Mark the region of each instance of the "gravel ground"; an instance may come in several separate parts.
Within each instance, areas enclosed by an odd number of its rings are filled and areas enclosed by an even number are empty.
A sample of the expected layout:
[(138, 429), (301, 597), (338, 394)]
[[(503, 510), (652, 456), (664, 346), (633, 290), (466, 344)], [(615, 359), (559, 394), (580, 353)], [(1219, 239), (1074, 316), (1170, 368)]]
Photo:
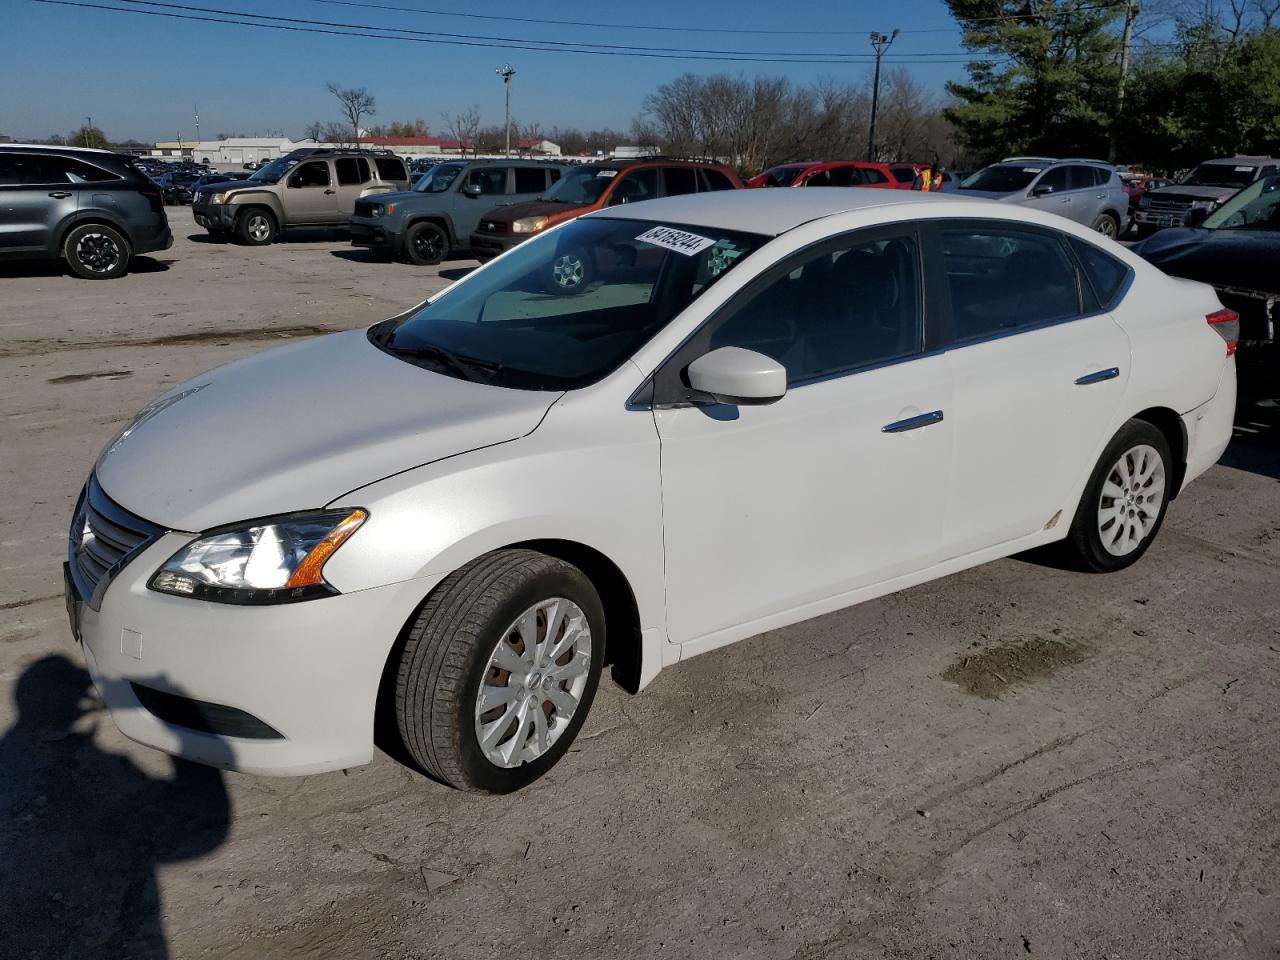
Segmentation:
[(433, 270), (375, 261), (322, 231), (264, 249), (208, 244), (185, 210), (173, 212), (176, 245), (119, 282), (86, 282), (37, 265), (0, 270), (0, 692), (0, 926), (4, 957), (479, 958), (518, 954), (542, 957), (697, 958), (1198, 958), (1280, 956), (1280, 425), (1262, 415), (1242, 423), (1225, 459), (1176, 501), (1159, 540), (1137, 568), (1108, 578), (1068, 573), (1015, 558), (744, 642), (678, 665), (635, 699), (606, 683), (571, 755), (532, 789), (500, 799), (456, 794), (381, 754), (369, 767), (299, 779), (261, 779), (183, 764), (124, 740), (95, 701), (64, 621), (59, 567), (72, 502), (97, 452), (133, 411), (171, 383), (284, 338), (365, 325), (425, 297), (473, 264), (459, 260)]

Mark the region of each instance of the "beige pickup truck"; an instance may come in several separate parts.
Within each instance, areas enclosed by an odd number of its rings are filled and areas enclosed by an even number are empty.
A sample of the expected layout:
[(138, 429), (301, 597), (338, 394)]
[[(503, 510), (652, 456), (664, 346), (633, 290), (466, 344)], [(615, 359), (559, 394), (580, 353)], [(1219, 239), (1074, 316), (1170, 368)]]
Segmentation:
[(248, 179), (205, 185), (193, 196), (192, 207), (196, 222), (216, 237), (235, 237), (247, 245), (267, 245), (285, 229), (295, 227), (345, 227), (359, 198), (408, 189), (409, 175), (405, 162), (389, 151), (336, 148), (303, 148), (265, 164)]

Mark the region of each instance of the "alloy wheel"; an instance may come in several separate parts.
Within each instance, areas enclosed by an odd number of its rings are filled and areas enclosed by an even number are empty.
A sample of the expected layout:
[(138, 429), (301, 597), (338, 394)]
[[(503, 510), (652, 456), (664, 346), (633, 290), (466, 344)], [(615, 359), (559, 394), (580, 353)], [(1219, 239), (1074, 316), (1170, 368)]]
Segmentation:
[(475, 734), (482, 752), (491, 763), (507, 770), (542, 757), (568, 729), (584, 693), (592, 663), (592, 634), (584, 610), (567, 598), (550, 598), (530, 607), (504, 632), (488, 661), (478, 690), (474, 711)]
[(442, 258), (442, 245), (439, 235), (430, 230), (421, 230), (413, 239), (415, 250), (423, 259), (434, 260)]
[(1115, 222), (1108, 216), (1101, 219), (1096, 231), (1106, 237), (1114, 239), (1117, 233), (1117, 227)]
[(91, 232), (80, 237), (76, 244), (75, 255), (79, 263), (92, 272), (105, 274), (116, 268), (120, 262), (123, 253), (115, 240), (103, 233)]
[(582, 284), (585, 274), (585, 266), (581, 258), (574, 254), (565, 254), (553, 261), (552, 274), (556, 284), (563, 289), (573, 289)]
[(1098, 530), (1103, 547), (1113, 556), (1125, 556), (1134, 551), (1150, 535), (1159, 519), (1165, 495), (1165, 469), (1163, 459), (1153, 446), (1142, 444), (1125, 451), (1111, 468), (1102, 486), (1097, 515)]
[(271, 234), (271, 226), (270, 222), (266, 216), (262, 214), (254, 214), (250, 216), (247, 229), (250, 237), (256, 242), (262, 242), (268, 239)]

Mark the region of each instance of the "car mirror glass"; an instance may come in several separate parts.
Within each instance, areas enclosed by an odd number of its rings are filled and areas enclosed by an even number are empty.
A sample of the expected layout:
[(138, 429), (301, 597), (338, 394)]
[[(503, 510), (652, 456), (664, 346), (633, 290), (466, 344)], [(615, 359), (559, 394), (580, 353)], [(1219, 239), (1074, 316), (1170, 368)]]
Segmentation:
[(472, 199), (478, 198), (481, 194), (481, 188), (479, 184), (469, 184), (463, 187), (463, 194)]
[(1033, 188), (1032, 195), (1036, 197), (1045, 196), (1054, 192), (1054, 187), (1047, 185), (1044, 185)]

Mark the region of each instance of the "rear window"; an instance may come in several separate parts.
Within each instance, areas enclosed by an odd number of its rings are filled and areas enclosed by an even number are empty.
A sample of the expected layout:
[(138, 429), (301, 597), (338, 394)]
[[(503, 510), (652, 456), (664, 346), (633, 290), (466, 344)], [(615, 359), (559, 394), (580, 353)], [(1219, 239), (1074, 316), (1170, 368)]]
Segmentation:
[(1129, 268), (1115, 258), (1105, 253), (1092, 244), (1074, 237), (1068, 237), (1070, 244), (1080, 262), (1089, 285), (1096, 296), (1098, 306), (1103, 309), (1108, 309), (1113, 306), (1129, 274)]
[(397, 158), (387, 158), (379, 157), (374, 160), (378, 178), (382, 180), (399, 181), (407, 180), (408, 176), (403, 161)]

